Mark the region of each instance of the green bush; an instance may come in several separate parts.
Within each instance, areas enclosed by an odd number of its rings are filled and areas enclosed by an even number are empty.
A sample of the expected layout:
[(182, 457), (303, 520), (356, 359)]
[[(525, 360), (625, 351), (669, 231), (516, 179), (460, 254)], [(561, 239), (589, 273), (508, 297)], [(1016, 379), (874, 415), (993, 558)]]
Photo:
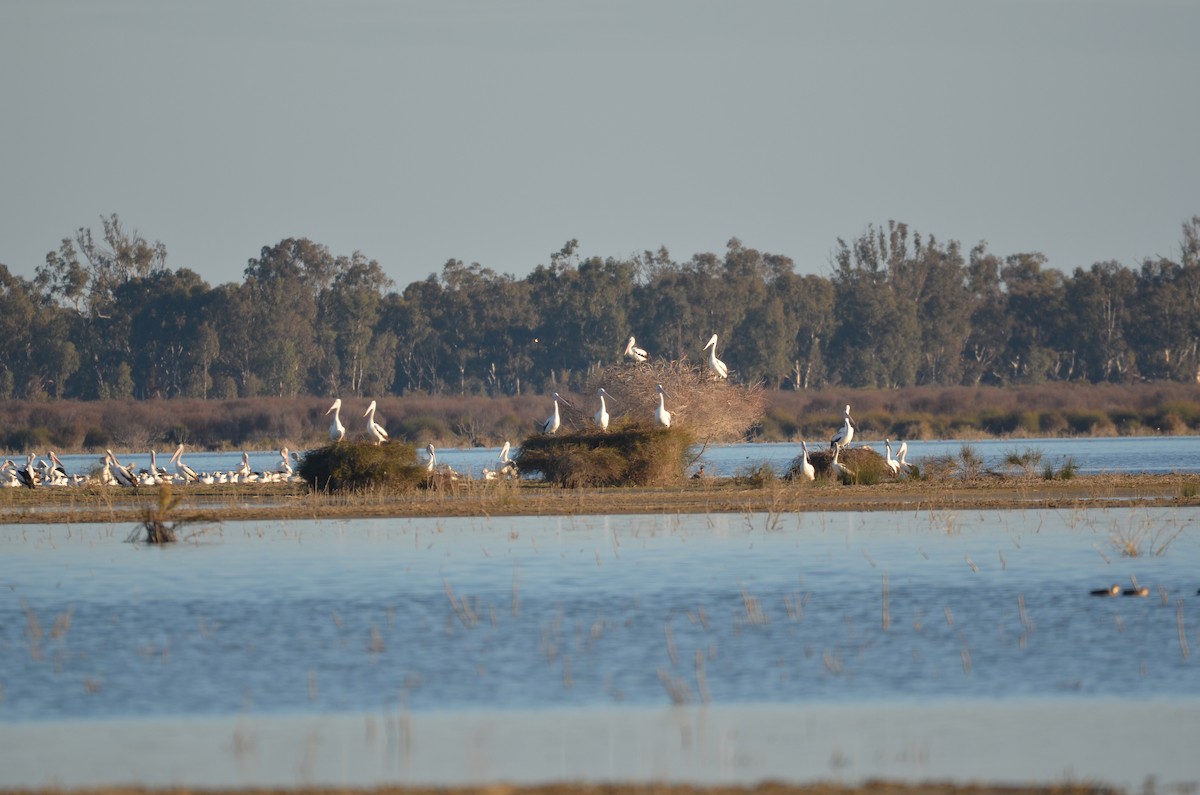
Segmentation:
[(428, 473), (417, 461), (416, 451), (412, 446), (400, 443), (390, 443), (377, 446), (364, 442), (348, 442), (344, 441), (306, 452), (302, 458), (298, 473), (313, 489), (321, 491), (358, 491), (372, 489), (403, 491), (416, 489), (426, 481)]
[(565, 487), (630, 486), (661, 485), (682, 480), (687, 462), (687, 453), (693, 442), (691, 435), (679, 428), (649, 429), (631, 427), (607, 432), (587, 430), (567, 434), (534, 436), (523, 441), (515, 463), (522, 474), (540, 473), (546, 481)]

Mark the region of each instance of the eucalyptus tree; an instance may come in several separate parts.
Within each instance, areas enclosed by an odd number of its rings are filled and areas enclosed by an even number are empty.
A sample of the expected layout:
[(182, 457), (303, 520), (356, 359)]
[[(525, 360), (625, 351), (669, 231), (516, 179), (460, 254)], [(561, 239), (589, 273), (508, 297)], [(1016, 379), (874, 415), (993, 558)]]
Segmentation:
[(114, 296), (124, 315), (129, 317), (129, 336), (136, 341), (129, 358), (134, 398), (174, 397), (184, 394), (193, 367), (192, 358), (197, 355), (196, 339), (200, 328), (205, 321), (210, 287), (194, 272), (186, 268), (175, 272), (164, 270), (126, 280), (114, 290)]
[(835, 328), (830, 342), (828, 366), (830, 377), (850, 386), (894, 387), (911, 385), (914, 381), (919, 361), (920, 332), (916, 317), (916, 303), (898, 296), (886, 270), (891, 248), (882, 232), (870, 229), (850, 244), (839, 238), (835, 258), (833, 314), (835, 319)]
[(1178, 259), (1157, 258), (1144, 260), (1137, 279), (1137, 317), (1131, 337), (1141, 375), (1151, 378), (1166, 378), (1188, 381), (1200, 379), (1200, 216), (1195, 216), (1183, 225), (1183, 236)]
[(1011, 322), (1007, 309), (1001, 274), (1003, 266), (1002, 258), (987, 251), (986, 243), (980, 242), (970, 252), (967, 267), (967, 288), (970, 314), (968, 332), (963, 351), (962, 384), (973, 385), (1007, 382), (1010, 375), (1004, 356), (1007, 351)]
[(58, 249), (47, 254), (45, 262), (38, 270), (37, 281), (47, 301), (73, 310), (74, 315), (66, 325), (82, 365), (71, 378), (71, 389), (77, 396), (87, 398), (129, 397), (133, 394), (131, 320), (126, 307), (118, 301), (118, 290), (133, 280), (146, 278), (166, 269), (167, 249), (161, 242), (151, 243), (136, 232), (126, 231), (118, 216), (114, 214), (101, 218), (103, 233), (99, 241), (88, 228), (79, 228), (73, 237), (63, 239)]
[(1065, 281), (1062, 273), (1056, 269), (1043, 267), (1048, 260), (1040, 252), (1015, 254), (1007, 257), (1001, 273), (1006, 293), (1006, 310), (1011, 326), (1005, 354), (1010, 380), (1022, 383), (1039, 383), (1048, 379), (1066, 379), (1070, 377), (1072, 366), (1070, 351), (1063, 351), (1065, 296)]
[(1095, 382), (1128, 380), (1136, 375), (1136, 361), (1127, 338), (1127, 331), (1130, 327), (1136, 290), (1136, 278), (1133, 272), (1116, 262), (1095, 263), (1088, 271), (1078, 267), (1065, 285), (1065, 308), (1068, 315), (1067, 325), (1072, 332), (1072, 342), (1079, 366), (1079, 377)]
[(262, 393), (283, 396), (295, 396), (306, 389), (312, 371), (321, 367), (333, 352), (318, 345), (316, 335), (318, 298), (331, 285), (336, 273), (336, 261), (326, 247), (305, 238), (288, 238), (273, 246), (263, 247), (259, 257), (250, 259), (246, 268), (244, 285), (249, 299), (249, 315), (242, 320), (251, 330), (256, 343), (252, 367), (260, 380)]
[(375, 260), (369, 260), (358, 251), (349, 257), (339, 257), (335, 262), (335, 275), (331, 284), (318, 295), (318, 315), (315, 341), (321, 349), (335, 355), (321, 358), (326, 377), (320, 379), (318, 393), (362, 395), (369, 370), (373, 370), (376, 384), (387, 371), (369, 359), (373, 355), (388, 355), (386, 351), (373, 346), (383, 291), (392, 284)]

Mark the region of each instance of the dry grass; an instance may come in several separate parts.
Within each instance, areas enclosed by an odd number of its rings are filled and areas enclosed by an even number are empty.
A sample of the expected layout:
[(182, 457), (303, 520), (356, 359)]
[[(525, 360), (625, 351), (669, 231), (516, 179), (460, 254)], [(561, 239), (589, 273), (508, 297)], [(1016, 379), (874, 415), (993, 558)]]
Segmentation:
[(301, 478), (315, 490), (335, 492), (385, 489), (400, 492), (412, 491), (425, 482), (428, 473), (418, 464), (415, 450), (411, 445), (395, 442), (379, 445), (344, 441), (308, 451), (302, 459), (298, 472)]
[(609, 432), (589, 430), (552, 436), (547, 435), (531, 437), (523, 441), (516, 462), (523, 474), (540, 473), (547, 482), (570, 488), (614, 486), (660, 486), (682, 480), (692, 439), (686, 430), (676, 428), (655, 429), (629, 426)]
[[(743, 386), (716, 379), (705, 370), (700, 370), (686, 361), (658, 361), (638, 364), (624, 364), (600, 368), (589, 378), (589, 389), (592, 394), (601, 387), (611, 394), (609, 409), (614, 425), (651, 426), (653, 414), (658, 404), (657, 384), (661, 384), (668, 394), (664, 404), (672, 416), (672, 428), (684, 429), (700, 444), (728, 443), (744, 440), (762, 417), (767, 398), (761, 386)], [(591, 421), (589, 411), (587, 420), (579, 423), (581, 427)], [(592, 412), (594, 408), (589, 397), (587, 405)]]

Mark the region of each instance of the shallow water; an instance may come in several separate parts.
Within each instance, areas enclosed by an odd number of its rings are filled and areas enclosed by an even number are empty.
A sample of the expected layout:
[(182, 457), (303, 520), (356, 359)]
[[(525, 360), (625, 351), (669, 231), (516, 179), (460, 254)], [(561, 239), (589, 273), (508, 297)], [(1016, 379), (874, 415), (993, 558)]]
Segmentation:
[[(926, 458), (949, 455), (957, 456), (965, 445), (970, 446), (989, 469), (1006, 472), (1004, 460), (1007, 454), (1033, 451), (1043, 456), (1035, 470), (1040, 473), (1047, 464), (1057, 470), (1069, 459), (1077, 466), (1080, 474), (1161, 473), (1200, 473), (1200, 436), (1166, 436), (1162, 437), (1046, 438), (963, 441), (926, 441), (909, 443), (908, 461), (919, 464)], [(802, 453), (799, 443), (749, 443), (712, 446), (702, 450), (692, 468), (704, 465), (707, 473), (717, 476), (747, 474), (767, 465), (780, 475)], [(479, 479), (484, 468), (495, 469), (499, 448), (438, 449), (438, 461)], [(241, 452), (208, 453), (186, 452), (184, 459), (196, 471), (232, 471), (241, 465)], [(101, 464), (95, 455), (69, 455), (61, 457), (69, 474), (84, 474)], [(249, 451), (250, 467), (255, 471), (276, 470), (280, 462), (279, 451)], [(135, 469), (149, 467), (149, 451), (117, 455), (123, 463), (132, 463)], [(880, 454), (884, 453), (883, 440), (866, 440)], [(159, 453), (159, 467), (166, 467), (169, 453)], [(812, 442), (809, 449), (818, 450), (824, 443)]]
[[(326, 740), (363, 730), (365, 716), (401, 716), (426, 726), (461, 715), (467, 726), (487, 724), (492, 749), (507, 715), (525, 715), (529, 726), (545, 726), (564, 714), (613, 726), (667, 714), (675, 701), (728, 717), (733, 736), (744, 738), (760, 718), (739, 717), (774, 708), (856, 715), (873, 708), (931, 710), (911, 740), (945, 735), (934, 727), (1019, 702), (1023, 716), (1099, 709), (1098, 705), (1140, 703), (1200, 705), (1200, 595), (1200, 509), (1121, 509), (1093, 510), (397, 519), (225, 523), (184, 544), (158, 548), (124, 543), (128, 526), (0, 526), (0, 726), (13, 730), (40, 726), (86, 738), (100, 722), (127, 721), (151, 731), (209, 718), (227, 751), (237, 722), (252, 719), (274, 727), (317, 721)], [(1089, 590), (1134, 579), (1153, 590), (1150, 598), (1097, 598)], [(39, 769), (0, 774), (0, 784), (39, 783), (48, 773)], [(746, 777), (808, 774), (765, 763), (745, 766)], [(184, 783), (209, 781), (203, 765), (173, 771)], [(409, 760), (434, 782), (452, 780), (451, 771)], [(662, 757), (663, 770), (688, 771), (686, 757)], [(530, 747), (526, 770), (552, 775)], [(1148, 554), (1133, 558), (1120, 554), (1121, 543), (1137, 543)], [(102, 764), (71, 773), (103, 781)], [(861, 753), (848, 774), (872, 771)], [(933, 776), (944, 768), (926, 764), (913, 769)], [(828, 759), (811, 776), (829, 775)], [(653, 730), (628, 726), (619, 736)], [(565, 772), (590, 776), (587, 766)]]

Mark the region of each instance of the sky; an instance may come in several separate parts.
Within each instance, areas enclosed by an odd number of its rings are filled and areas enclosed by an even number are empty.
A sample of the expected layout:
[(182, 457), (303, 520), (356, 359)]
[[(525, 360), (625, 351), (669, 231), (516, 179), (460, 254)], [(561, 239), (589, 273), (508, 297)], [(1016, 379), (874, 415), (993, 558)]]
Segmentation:
[(126, 229), (167, 247), (169, 268), (192, 268), (213, 285), (242, 280), (247, 261), (286, 237), (307, 237), (341, 256), (358, 251), (377, 262), (400, 289), (458, 259), (522, 278), (574, 238), (582, 256), (625, 258), (665, 246), (675, 261), (725, 249), (728, 240), (795, 260), (797, 272), (829, 275), (836, 243), (894, 219), (942, 241), (981, 242), (999, 256), (1038, 250), (1064, 272), (1110, 259), (1135, 268), (1147, 256), (1178, 256), (1182, 223), (1200, 212), (1199, 3), (1188, 0), (506, 0), (391, 1), (232, 0), (0, 0), (0, 263), (28, 278), (63, 238), (116, 212)]

